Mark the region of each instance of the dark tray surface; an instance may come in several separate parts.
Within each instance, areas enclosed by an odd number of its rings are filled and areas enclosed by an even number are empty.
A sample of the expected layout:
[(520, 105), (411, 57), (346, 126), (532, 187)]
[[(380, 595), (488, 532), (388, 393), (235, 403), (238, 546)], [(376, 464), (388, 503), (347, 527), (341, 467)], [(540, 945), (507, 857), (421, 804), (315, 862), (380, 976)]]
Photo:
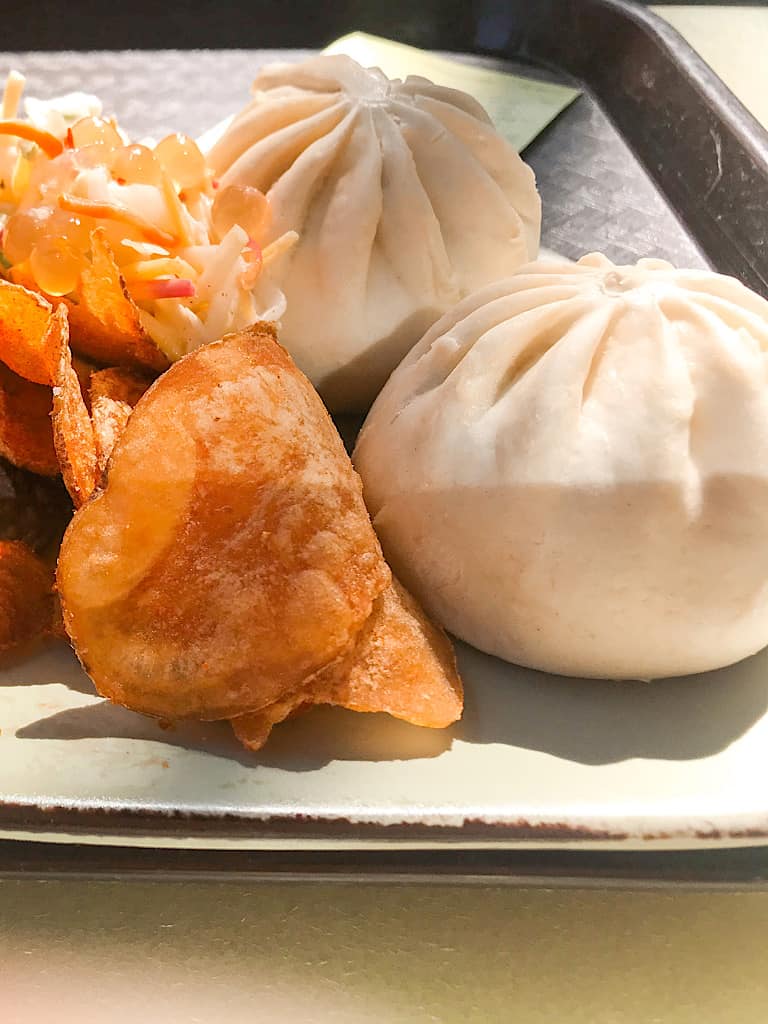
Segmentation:
[[(525, 156), (536, 172), (544, 206), (543, 245), (573, 259), (598, 249), (619, 262), (631, 262), (643, 256), (660, 256), (687, 267), (707, 267), (706, 260), (637, 159), (590, 93), (586, 92), (528, 147)], [(13, 54), (0, 52), (0, 72), (15, 67), (28, 76), (27, 94), (45, 97), (78, 90), (96, 93), (129, 133), (138, 137), (149, 134), (158, 139), (174, 130), (196, 135), (244, 105), (258, 67), (271, 60), (300, 59), (313, 51), (295, 50), (232, 50), (228, 51), (163, 51)], [(479, 61), (498, 69), (521, 74), (536, 74), (522, 64), (487, 58)]]

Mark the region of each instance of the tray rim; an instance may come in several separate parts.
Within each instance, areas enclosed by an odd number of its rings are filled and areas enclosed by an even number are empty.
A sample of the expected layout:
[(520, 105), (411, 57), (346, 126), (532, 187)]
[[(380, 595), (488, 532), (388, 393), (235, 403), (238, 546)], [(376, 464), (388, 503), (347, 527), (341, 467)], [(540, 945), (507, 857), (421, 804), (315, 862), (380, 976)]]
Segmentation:
[(239, 841), (253, 850), (277, 843), (330, 843), (377, 847), (423, 845), (435, 850), (472, 845), (518, 849), (528, 846), (552, 849), (567, 844), (615, 849), (662, 845), (669, 849), (745, 845), (768, 850), (768, 814), (703, 820), (680, 827), (678, 815), (667, 823), (664, 819), (624, 818), (621, 828), (575, 821), (490, 820), (486, 817), (466, 818), (461, 825), (400, 821), (388, 823), (352, 819), (341, 815), (278, 814), (257, 816), (247, 813), (207, 813), (174, 809), (61, 803), (47, 807), (30, 801), (0, 800), (0, 842), (6, 833), (33, 834), (59, 832), (66, 836), (130, 841), (152, 838), (162, 847), (164, 840), (177, 841), (183, 838), (213, 847), (218, 842)]
[[(757, 251), (757, 240), (768, 236), (768, 132), (678, 31), (654, 12), (629, 0), (545, 0), (540, 4), (515, 6), (520, 22), (504, 49), (495, 51), (495, 56), (527, 60), (568, 73), (591, 91), (715, 270), (734, 276), (768, 298), (768, 254)], [(595, 59), (593, 36), (601, 18), (618, 33), (626, 33), (625, 52), (617, 51), (629, 65), (649, 45), (668, 59), (664, 85), (665, 107), (658, 118), (642, 117), (643, 107), (655, 93), (657, 76), (639, 73), (631, 94), (621, 76), (626, 70), (621, 61), (614, 67)], [(704, 137), (712, 136), (718, 172), (711, 177), (706, 161), (689, 160), (680, 174), (681, 156), (690, 156), (684, 129), (690, 117)], [(750, 200), (753, 211), (760, 206), (762, 235), (755, 224), (739, 223), (739, 231), (729, 229), (729, 206), (733, 197)], [(547, 37), (538, 28), (549, 18), (562, 30)]]
[(0, 838), (0, 880), (41, 877), (65, 879), (117, 879), (127, 881), (185, 881), (310, 882), (422, 884), (464, 884), (633, 889), (684, 888), (727, 891), (768, 891), (768, 848), (743, 847), (691, 850), (510, 849), (465, 848), (429, 850), (378, 847), (352, 850), (310, 849), (229, 850), (137, 847), (117, 844), (88, 845), (68, 836), (68, 842), (24, 839)]

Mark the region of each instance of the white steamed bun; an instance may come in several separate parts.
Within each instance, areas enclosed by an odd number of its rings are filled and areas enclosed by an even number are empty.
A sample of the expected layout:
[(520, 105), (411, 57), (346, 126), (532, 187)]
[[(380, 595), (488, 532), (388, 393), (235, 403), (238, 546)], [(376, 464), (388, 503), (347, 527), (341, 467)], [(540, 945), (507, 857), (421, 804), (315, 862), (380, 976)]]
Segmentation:
[(264, 67), (254, 82), (254, 99), (233, 121), (207, 157), (220, 178), (220, 187), (248, 184), (268, 193), (273, 210), (272, 239), (291, 229), (300, 232), (300, 241), (275, 271), (289, 304), (282, 322), (281, 340), (333, 409), (366, 410), (396, 365), (429, 326), (465, 294), (508, 275), (538, 254), (540, 203), (532, 171), (494, 129), (484, 109), (466, 93), (436, 85), (421, 77), (390, 81), (379, 69), (365, 69), (347, 56), (318, 56), (298, 64), (275, 64)]
[(768, 303), (732, 279), (709, 272), (677, 270), (663, 260), (642, 260), (635, 266), (618, 266), (594, 253), (573, 264), (536, 262), (463, 301), (428, 332), (390, 379), (367, 418), (355, 455), (370, 512), (392, 568), (444, 627), (483, 650), (520, 664), (565, 675), (617, 678), (650, 678), (708, 670), (737, 661), (768, 644)]

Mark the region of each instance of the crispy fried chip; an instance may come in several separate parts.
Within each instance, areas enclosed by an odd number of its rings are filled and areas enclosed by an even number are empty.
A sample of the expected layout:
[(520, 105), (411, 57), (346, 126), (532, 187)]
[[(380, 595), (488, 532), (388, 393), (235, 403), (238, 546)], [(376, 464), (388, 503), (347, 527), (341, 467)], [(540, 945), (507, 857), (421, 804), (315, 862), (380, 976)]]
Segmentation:
[(266, 706), (299, 688), (306, 678), (350, 650), (390, 576), (362, 499), (362, 487), (321, 400), (276, 341), (271, 325), (258, 325), (189, 354), (165, 373), (139, 402), (111, 456), (106, 487), (76, 514), (65, 536), (58, 565), (58, 582), (67, 632), (99, 692), (120, 704), (164, 718), (228, 719)]
[[(79, 376), (73, 366), (70, 352), (67, 307), (60, 302), (54, 310), (45, 299), (21, 286), (0, 280), (0, 430), (0, 454), (14, 464), (42, 474), (57, 475), (60, 469), (67, 487), (77, 506), (81, 505), (94, 490), (97, 479), (96, 447), (89, 413), (83, 397)], [(41, 384), (53, 386), (52, 398), (49, 390)]]
[(103, 475), (113, 448), (123, 432), (134, 407), (151, 384), (151, 380), (125, 368), (112, 368), (95, 372), (91, 375), (89, 388), (91, 407), (91, 412), (99, 478)]
[(83, 270), (75, 302), (67, 298), (72, 341), (72, 348), (99, 364), (129, 366), (142, 370), (160, 372), (168, 367), (169, 361), (141, 326), (138, 309), (130, 298), (102, 227), (91, 232), (91, 264)]
[(17, 467), (0, 458), (0, 540), (22, 540), (38, 553), (49, 555), (52, 551), (57, 551), (66, 526), (73, 515), (72, 503), (60, 477), (43, 477)]
[(334, 703), (358, 712), (384, 712), (422, 727), (445, 728), (461, 716), (463, 705), (463, 688), (458, 674), (452, 645), (445, 633), (431, 622), (414, 598), (394, 577), (392, 584), (379, 598), (346, 665), (328, 669), (335, 680), (332, 687)]
[(352, 652), (316, 675), (296, 692), (255, 713), (233, 719), (231, 724), (238, 739), (248, 748), (256, 751), (265, 743), (273, 726), (304, 705), (315, 704), (332, 704), (360, 712), (383, 712), (420, 726), (442, 729), (457, 720), (462, 714), (463, 692), (451, 644), (446, 635), (429, 621), (413, 597), (394, 578), (392, 584), (379, 596)]
[(55, 448), (64, 481), (76, 507), (80, 507), (93, 493), (97, 479), (97, 463), (96, 448), (92, 423), (83, 397), (79, 378), (73, 367), (68, 341), (66, 309), (59, 305), (51, 320), (57, 325), (56, 340), (56, 356), (52, 374), (53, 388), (53, 432)]
[(306, 702), (303, 690), (299, 692), (274, 702), (259, 711), (233, 718), (230, 722), (235, 736), (242, 745), (253, 752), (258, 751), (265, 745), (274, 727), (303, 709), (318, 704), (334, 704), (333, 700), (329, 699)]
[(16, 541), (0, 541), (0, 655), (30, 644), (51, 632), (54, 618), (54, 605), (51, 570), (24, 543)]
[(53, 598), (53, 608), (51, 621), (50, 634), (53, 638), (64, 640), (68, 640), (68, 638), (64, 624), (60, 600), (58, 594), (54, 589)]
[(90, 396), (90, 381), (94, 373), (100, 372), (98, 367), (90, 361), (71, 351), (71, 359), (73, 368), (77, 375), (80, 382), (83, 395), (87, 402)]
[(23, 379), (0, 362), (0, 454), (14, 465), (45, 476), (58, 476), (59, 466), (54, 448), (51, 418), (52, 401), (50, 388)]
[(43, 385), (50, 384), (50, 369), (52, 362), (52, 348), (56, 344), (49, 331), (52, 307), (46, 299), (22, 286), (0, 279), (0, 360), (18, 375), (31, 382)]

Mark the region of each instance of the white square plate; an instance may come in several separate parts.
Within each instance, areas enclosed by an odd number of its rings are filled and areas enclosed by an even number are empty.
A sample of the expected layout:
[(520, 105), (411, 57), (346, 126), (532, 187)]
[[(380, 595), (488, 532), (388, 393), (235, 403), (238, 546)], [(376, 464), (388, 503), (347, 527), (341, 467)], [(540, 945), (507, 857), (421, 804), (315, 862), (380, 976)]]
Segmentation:
[(100, 700), (69, 649), (59, 645), (0, 673), (0, 835), (34, 832), (151, 838), (152, 844), (264, 849), (277, 846), (312, 849), (398, 844), (411, 847), (588, 845), (624, 849), (768, 843), (768, 651), (719, 672), (651, 683), (588, 681), (546, 676), (501, 662), (460, 644), (457, 649), (468, 698), (464, 719), (447, 732), (419, 729), (381, 715), (361, 715), (335, 709), (317, 709), (278, 727), (264, 750), (255, 756), (239, 747), (226, 724), (161, 726), (157, 722)]
[[(308, 850), (405, 846), (413, 848), (587, 846), (631, 849), (768, 843), (768, 652), (710, 675), (645, 684), (578, 681), (544, 676), (506, 664), (458, 645), (468, 701), (463, 721), (447, 732), (424, 731), (387, 718), (321, 708), (279, 727), (259, 756), (241, 750), (226, 725), (180, 726), (164, 732), (156, 722), (101, 701), (64, 645), (0, 672), (0, 836), (169, 846)], [(598, 235), (616, 256), (630, 258), (636, 245), (696, 264), (696, 247), (596, 104), (585, 94), (543, 137), (533, 156), (548, 213), (545, 241), (563, 251), (591, 246)], [(131, 132), (198, 131), (241, 105), (256, 66), (275, 54), (244, 52), (5, 54), (4, 67), (19, 66), (29, 77), (29, 94), (47, 96), (84, 86), (100, 94)], [(183, 81), (183, 99), (166, 84)]]

